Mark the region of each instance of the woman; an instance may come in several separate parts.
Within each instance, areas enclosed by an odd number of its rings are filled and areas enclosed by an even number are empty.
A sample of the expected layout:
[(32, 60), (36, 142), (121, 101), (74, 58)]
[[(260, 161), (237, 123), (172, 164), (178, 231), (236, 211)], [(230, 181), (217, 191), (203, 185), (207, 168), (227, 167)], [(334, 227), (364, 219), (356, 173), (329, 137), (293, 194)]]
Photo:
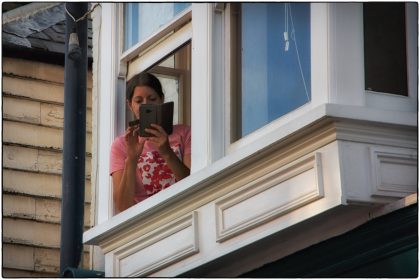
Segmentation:
[[(153, 136), (146, 138), (138, 136), (137, 132), (139, 129), (138, 125), (127, 128), (124, 135), (119, 136), (113, 143), (111, 147), (110, 168), (113, 184), (113, 195), (115, 212), (118, 213), (145, 199), (189, 175), (191, 162), (190, 149), (190, 127), (183, 125), (174, 125), (172, 134), (168, 136), (163, 128), (153, 123), (151, 128), (145, 130)], [(164, 95), (161, 84), (156, 77), (148, 73), (140, 73), (135, 76), (127, 83), (126, 98), (127, 105), (137, 119), (140, 118), (139, 109), (142, 104), (159, 104), (164, 102)]]

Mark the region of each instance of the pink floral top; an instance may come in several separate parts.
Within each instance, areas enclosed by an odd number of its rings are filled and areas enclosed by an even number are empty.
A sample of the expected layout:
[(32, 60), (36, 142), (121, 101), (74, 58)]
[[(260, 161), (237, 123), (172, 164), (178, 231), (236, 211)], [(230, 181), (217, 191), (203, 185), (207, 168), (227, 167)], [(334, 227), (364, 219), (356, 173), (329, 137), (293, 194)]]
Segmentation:
[[(158, 152), (154, 146), (154, 145), (146, 141), (142, 154), (139, 158), (137, 165), (136, 180), (137, 182), (134, 200), (137, 203), (170, 186), (176, 182), (175, 176)], [(173, 132), (169, 137), (169, 142), (171, 147), (180, 160), (182, 160), (184, 156), (191, 153), (191, 134), (189, 126), (181, 125), (174, 125)], [(116, 138), (111, 147), (110, 162), (110, 175), (119, 170), (123, 170), (126, 157), (126, 147), (123, 135)]]

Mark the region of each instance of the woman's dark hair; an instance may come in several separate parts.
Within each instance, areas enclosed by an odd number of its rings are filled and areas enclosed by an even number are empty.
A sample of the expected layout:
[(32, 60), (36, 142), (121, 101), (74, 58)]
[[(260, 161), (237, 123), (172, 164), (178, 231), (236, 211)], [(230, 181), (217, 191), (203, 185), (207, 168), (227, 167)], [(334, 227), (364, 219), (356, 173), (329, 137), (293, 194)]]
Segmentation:
[(151, 88), (156, 91), (156, 92), (162, 100), (164, 99), (164, 95), (160, 81), (155, 76), (151, 74), (146, 72), (142, 72), (142, 73), (137, 74), (130, 79), (127, 83), (126, 92), (126, 99), (130, 101), (130, 103), (133, 96), (134, 90), (134, 89), (139, 86), (147, 86)]

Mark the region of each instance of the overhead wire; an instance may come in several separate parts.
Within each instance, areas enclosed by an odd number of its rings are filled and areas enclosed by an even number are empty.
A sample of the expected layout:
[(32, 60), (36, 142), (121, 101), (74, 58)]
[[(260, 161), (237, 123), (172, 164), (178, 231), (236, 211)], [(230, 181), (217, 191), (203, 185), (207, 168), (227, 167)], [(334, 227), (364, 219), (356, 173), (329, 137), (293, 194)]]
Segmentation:
[(96, 3), (92, 8), (83, 15), (80, 18), (76, 19), (75, 18), (67, 9), (66, 5), (64, 5), (66, 13), (73, 19), (73, 21), (77, 23), (79, 21), (83, 20), (92, 13), (97, 6), (101, 4), (100, 3)]

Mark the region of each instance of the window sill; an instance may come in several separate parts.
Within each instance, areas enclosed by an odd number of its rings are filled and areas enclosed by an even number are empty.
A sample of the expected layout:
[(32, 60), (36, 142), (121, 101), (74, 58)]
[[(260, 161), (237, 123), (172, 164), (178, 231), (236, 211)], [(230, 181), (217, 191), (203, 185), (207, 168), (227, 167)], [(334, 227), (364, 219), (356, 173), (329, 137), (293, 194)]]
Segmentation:
[(349, 106), (333, 104), (325, 104), (315, 108), (307, 113), (269, 133), (261, 138), (217, 161), (211, 165), (192, 174), (188, 177), (165, 190), (113, 217), (109, 220), (92, 228), (84, 233), (83, 239), (84, 243), (96, 245), (102, 243), (111, 238), (116, 232), (120, 232), (124, 229), (157, 213), (168, 206), (173, 204), (209, 187), (212, 183), (227, 177), (231, 174), (265, 155), (269, 154), (271, 149), (277, 148), (285, 143), (289, 143), (295, 139), (293, 136), (309, 128), (314, 129), (321, 125), (326, 126), (331, 118), (338, 120), (342, 119), (358, 121), (381, 123), (391, 125), (417, 127), (417, 117), (416, 113), (408, 112), (397, 112), (374, 109), (363, 107)]

